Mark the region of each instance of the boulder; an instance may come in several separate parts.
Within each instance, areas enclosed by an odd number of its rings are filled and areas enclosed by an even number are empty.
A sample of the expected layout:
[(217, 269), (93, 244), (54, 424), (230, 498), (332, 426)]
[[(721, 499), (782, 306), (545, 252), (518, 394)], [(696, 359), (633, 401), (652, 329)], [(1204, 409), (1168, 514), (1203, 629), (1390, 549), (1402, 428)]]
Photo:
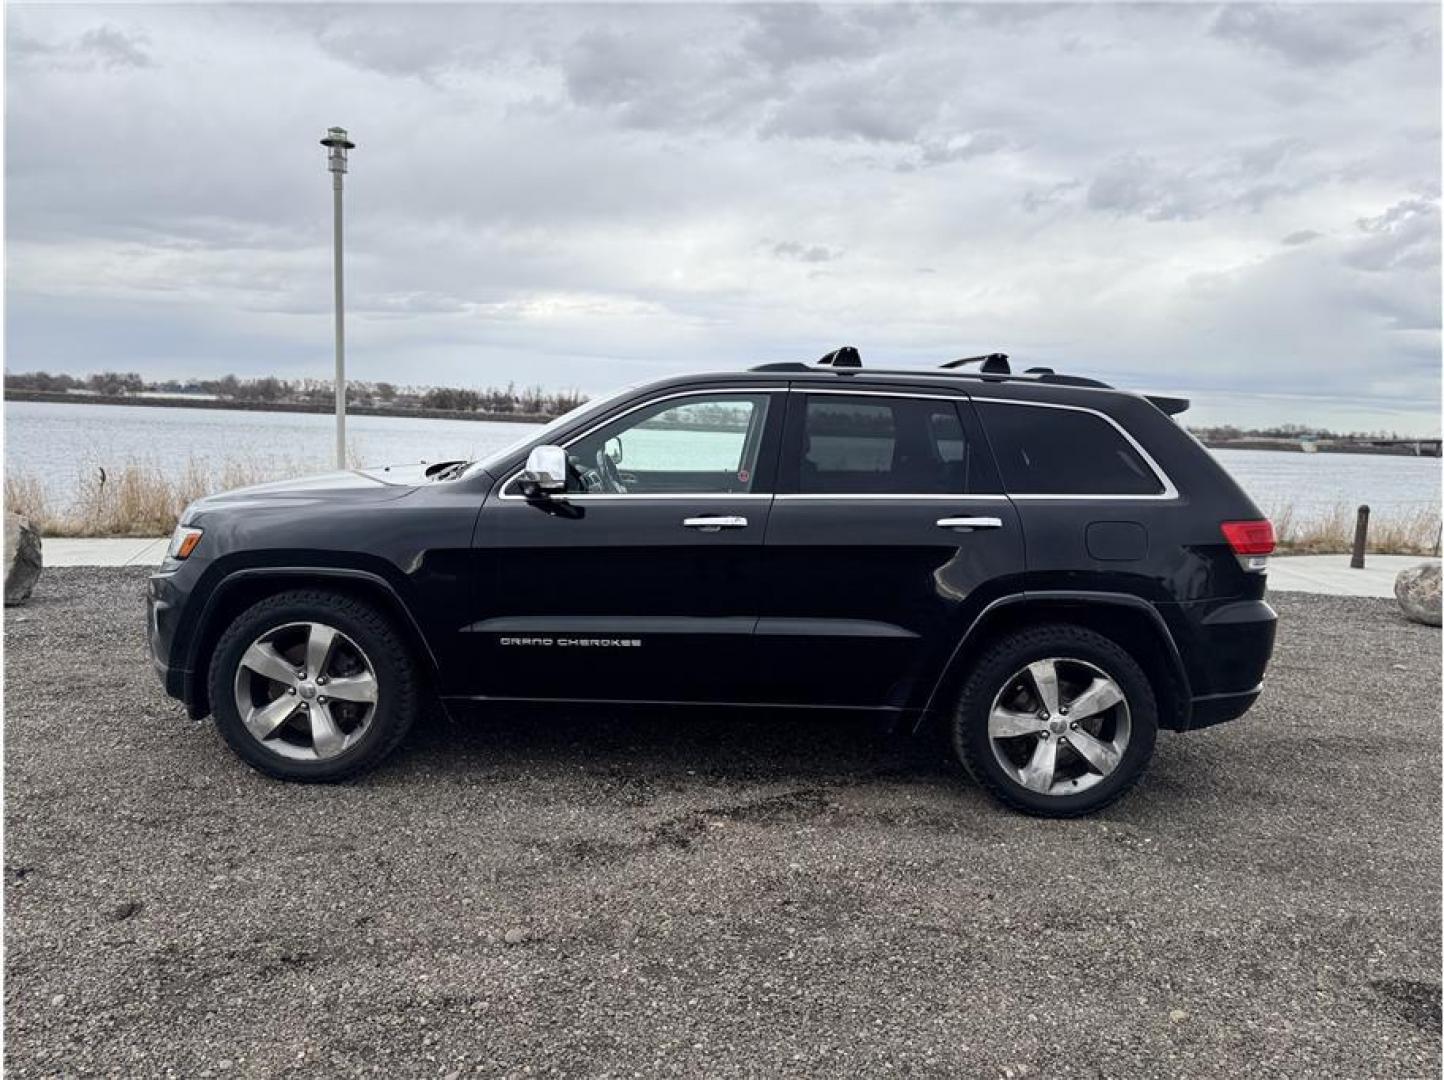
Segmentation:
[(42, 548), (40, 534), (28, 520), (8, 511), (5, 515), (4, 538), (4, 605), (9, 606), (23, 603), (29, 596), (42, 571)]
[(1394, 591), (1401, 608), (1407, 617), (1417, 622), (1435, 626), (1441, 626), (1441, 568), (1439, 562), (1424, 562), (1399, 572), (1395, 580)]

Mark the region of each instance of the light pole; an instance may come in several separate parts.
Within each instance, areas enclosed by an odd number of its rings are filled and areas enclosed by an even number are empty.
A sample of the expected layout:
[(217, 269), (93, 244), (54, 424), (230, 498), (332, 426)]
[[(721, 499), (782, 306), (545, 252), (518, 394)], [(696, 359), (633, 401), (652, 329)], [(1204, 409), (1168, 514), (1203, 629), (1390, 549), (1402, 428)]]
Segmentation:
[(346, 129), (331, 126), (320, 143), (328, 149), (328, 167), (333, 179), (333, 251), (334, 273), (335, 362), (336, 465), (338, 469), (346, 469), (345, 415), (344, 322), (343, 254), (343, 176), (347, 170), (347, 152), (356, 145), (350, 140)]

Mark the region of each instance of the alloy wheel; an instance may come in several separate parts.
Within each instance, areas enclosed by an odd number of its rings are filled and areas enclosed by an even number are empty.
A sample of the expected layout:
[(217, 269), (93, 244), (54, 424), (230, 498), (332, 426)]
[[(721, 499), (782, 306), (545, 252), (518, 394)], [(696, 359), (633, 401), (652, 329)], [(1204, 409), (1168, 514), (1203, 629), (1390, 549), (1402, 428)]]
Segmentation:
[(318, 622), (293, 622), (271, 629), (253, 641), (242, 655), (237, 668), (234, 687), (237, 710), (247, 731), (265, 748), (284, 757), (300, 760), (324, 760), (336, 757), (358, 743), (376, 716), (378, 683), (373, 665), (356, 642), (333, 626)]
[(1102, 669), (1085, 661), (1066, 658), (1047, 658), (1030, 663), (1007, 680), (991, 704), (988, 720), (989, 743), (996, 760), (1011, 779), (1026, 789), (1049, 796), (1075, 795), (1101, 782), (1118, 768), (1127, 748), (1132, 731), (1128, 703), (1120, 685)]

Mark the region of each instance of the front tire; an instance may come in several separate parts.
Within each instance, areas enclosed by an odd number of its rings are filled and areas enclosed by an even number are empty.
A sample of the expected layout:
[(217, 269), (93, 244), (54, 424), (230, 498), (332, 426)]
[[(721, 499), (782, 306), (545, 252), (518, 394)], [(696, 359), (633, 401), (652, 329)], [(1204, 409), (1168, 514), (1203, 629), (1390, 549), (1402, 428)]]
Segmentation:
[(1004, 805), (1038, 816), (1063, 818), (1089, 814), (1115, 802), (1140, 780), (1152, 755), (1157, 733), (1157, 705), (1151, 682), (1134, 657), (1110, 638), (1076, 625), (1050, 624), (1015, 632), (995, 644), (980, 659), (965, 680), (954, 717), (953, 742), (960, 761), (979, 784)]
[(236, 618), (216, 645), (209, 673), (209, 691), (218, 731), (235, 752), (252, 767), (274, 778), (305, 782), (333, 782), (353, 777), (374, 767), (402, 741), (419, 709), (416, 666), (408, 649), (386, 618), (363, 601), (319, 589), (285, 592), (259, 601)]

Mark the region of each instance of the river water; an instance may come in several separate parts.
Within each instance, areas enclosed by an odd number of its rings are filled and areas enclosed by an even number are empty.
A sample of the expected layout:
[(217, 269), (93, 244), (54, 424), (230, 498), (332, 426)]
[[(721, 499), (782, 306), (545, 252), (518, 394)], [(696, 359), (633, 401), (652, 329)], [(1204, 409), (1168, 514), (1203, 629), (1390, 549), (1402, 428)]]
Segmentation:
[[(13, 402), (5, 403), (5, 472), (33, 476), (43, 484), (54, 505), (65, 506), (81, 473), (138, 463), (176, 476), (192, 462), (218, 476), (226, 462), (238, 462), (252, 475), (288, 475), (329, 468), (333, 444), (334, 418), (326, 415), (201, 409)], [(1291, 503), (1299, 520), (1323, 515), (1337, 507), (1368, 503), (1377, 518), (1440, 508), (1440, 459), (1346, 454), (1312, 454), (1251, 450), (1215, 450), (1215, 455), (1266, 512)], [(346, 422), (351, 459), (367, 465), (480, 457), (526, 436), (535, 426), (526, 424), (351, 415)]]

